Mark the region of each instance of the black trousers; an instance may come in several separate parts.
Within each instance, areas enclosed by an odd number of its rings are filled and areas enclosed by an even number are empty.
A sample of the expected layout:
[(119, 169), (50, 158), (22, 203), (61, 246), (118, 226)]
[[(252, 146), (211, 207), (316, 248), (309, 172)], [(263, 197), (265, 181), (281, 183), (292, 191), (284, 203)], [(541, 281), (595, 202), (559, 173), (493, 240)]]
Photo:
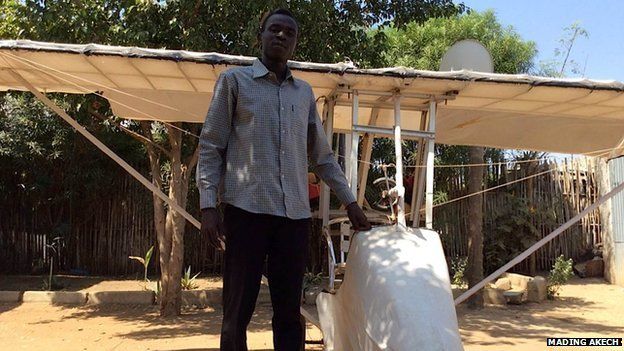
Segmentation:
[(301, 321), (300, 312), (302, 286), (308, 245), (310, 219), (293, 220), (285, 217), (251, 213), (229, 205), (225, 209), (224, 220), (226, 228), (226, 245), (223, 280), (223, 319), (220, 344), (223, 351), (234, 351), (247, 350), (246, 339), (246, 330), (252, 316), (258, 295), (265, 258), (267, 258), (267, 271), (273, 311), (272, 321), (274, 349), (278, 351), (296, 351), (303, 350), (304, 342), (304, 326)]

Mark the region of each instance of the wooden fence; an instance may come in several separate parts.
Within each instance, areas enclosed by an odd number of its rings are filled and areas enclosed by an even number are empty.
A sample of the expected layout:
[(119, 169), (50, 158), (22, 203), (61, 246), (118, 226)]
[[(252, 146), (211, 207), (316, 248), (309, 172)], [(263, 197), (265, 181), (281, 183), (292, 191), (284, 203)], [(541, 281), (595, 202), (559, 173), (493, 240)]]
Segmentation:
[[(69, 228), (63, 233), (65, 245), (60, 254), (60, 266), (62, 270), (87, 273), (93, 275), (140, 276), (142, 271), (139, 264), (128, 259), (128, 256), (143, 256), (150, 246), (157, 246), (153, 227), (152, 198), (150, 193), (128, 175), (120, 173), (114, 184), (116, 190), (102, 194), (101, 200), (94, 204), (84, 204), (78, 199), (62, 205), (69, 207), (64, 213)], [(528, 216), (530, 224), (536, 228), (536, 232), (500, 234), (513, 235), (528, 243), (538, 240), (581, 211), (597, 198), (598, 191), (591, 161), (570, 161), (559, 164), (537, 164), (513, 170), (491, 166), (486, 173), (491, 186), (546, 171), (544, 175), (487, 193), (484, 200), (486, 245), (493, 245), (492, 241), (506, 224), (500, 224), (507, 214), (515, 217), (520, 209), (511, 206), (520, 203), (527, 212), (517, 220), (521, 222)], [(52, 235), (41, 228), (42, 211), (23, 204), (18, 194), (0, 204), (0, 273), (22, 274), (40, 270), (48, 264), (51, 253), (44, 244)], [(549, 244), (537, 251), (533, 256), (535, 270), (548, 270), (557, 256), (561, 254), (567, 257), (578, 258), (589, 248), (601, 242), (599, 216), (597, 210)], [(438, 207), (434, 210), (435, 226), (440, 233), (448, 257), (467, 256), (467, 200), (462, 200)], [(185, 267), (191, 265), (193, 272), (220, 273), (222, 257), (208, 246), (194, 227), (187, 225), (185, 237)], [(325, 266), (324, 246), (318, 232), (313, 236), (311, 253), (311, 266), (315, 270)], [(461, 174), (448, 182), (448, 199), (466, 195), (466, 181)], [(492, 260), (503, 259), (492, 249), (484, 258), (485, 264), (496, 265)], [(154, 275), (158, 271), (157, 248), (149, 272)], [(531, 261), (527, 260), (514, 268), (521, 271), (530, 270)], [(531, 227), (526, 223), (521, 223), (520, 229)], [(190, 195), (189, 202), (198, 200)]]
[[(505, 243), (503, 236), (508, 235), (513, 243), (514, 239), (521, 241), (516, 248), (518, 253), (554, 230), (593, 203), (598, 197), (598, 183), (595, 177), (593, 160), (588, 159), (578, 159), (571, 161), (534, 164), (514, 170), (504, 170), (501, 174), (500, 169), (489, 168), (485, 175), (490, 179), (495, 179), (493, 186), (539, 173), (543, 174), (484, 194), (484, 234), (486, 243), (484, 265), (497, 267), (507, 262), (487, 262), (491, 260), (503, 259), (505, 257), (493, 257), (487, 251), (488, 237), (491, 245), (492, 238), (499, 238), (499, 242), (509, 246), (509, 242)], [(558, 237), (541, 248), (528, 259), (517, 265), (513, 270), (523, 272), (551, 270), (555, 258), (562, 254), (567, 258), (579, 259), (602, 241), (600, 229), (600, 217), (598, 211), (594, 211)], [(440, 233), (448, 257), (466, 257), (468, 250), (468, 219), (467, 199), (438, 207), (434, 211), (434, 224)], [(466, 194), (465, 179), (458, 179), (450, 184), (449, 198), (455, 198)], [(508, 226), (520, 233), (506, 233), (502, 228)], [(509, 216), (513, 218), (501, 220), (501, 216)], [(511, 247), (505, 247), (500, 249), (510, 251)], [(507, 225), (511, 221), (515, 226)]]
[[(141, 265), (127, 256), (144, 256), (149, 247), (154, 245), (155, 253), (150, 265), (150, 274), (156, 274), (158, 270), (158, 247), (153, 222), (152, 195), (130, 176), (121, 173), (113, 185), (115, 189), (102, 195), (101, 200), (94, 204), (84, 204), (77, 199), (64, 205), (72, 208), (63, 212), (67, 215), (68, 231), (62, 235), (64, 245), (56, 259), (62, 271), (95, 275), (140, 276), (142, 271)], [(38, 272), (48, 266), (52, 252), (46, 246), (55, 235), (45, 231), (40, 218), (42, 210), (18, 205), (23, 201), (17, 196), (2, 203), (0, 211), (0, 273), (23, 274)], [(188, 224), (185, 235), (185, 267), (191, 265), (193, 272), (220, 273), (221, 259), (199, 235), (199, 231)]]

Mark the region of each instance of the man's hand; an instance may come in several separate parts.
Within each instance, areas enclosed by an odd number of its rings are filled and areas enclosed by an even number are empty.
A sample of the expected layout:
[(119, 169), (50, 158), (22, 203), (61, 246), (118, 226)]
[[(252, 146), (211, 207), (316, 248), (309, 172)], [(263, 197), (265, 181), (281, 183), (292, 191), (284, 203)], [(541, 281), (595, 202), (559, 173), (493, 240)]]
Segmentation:
[(224, 250), (225, 248), (224, 244), (225, 240), (225, 228), (222, 220), (217, 212), (216, 208), (207, 208), (201, 210), (201, 235), (208, 238), (208, 241), (211, 246), (219, 250)]
[(367, 231), (371, 229), (371, 225), (368, 221), (362, 209), (358, 206), (357, 201), (349, 204), (346, 208), (348, 217), (351, 223), (353, 228), (356, 232), (359, 231)]

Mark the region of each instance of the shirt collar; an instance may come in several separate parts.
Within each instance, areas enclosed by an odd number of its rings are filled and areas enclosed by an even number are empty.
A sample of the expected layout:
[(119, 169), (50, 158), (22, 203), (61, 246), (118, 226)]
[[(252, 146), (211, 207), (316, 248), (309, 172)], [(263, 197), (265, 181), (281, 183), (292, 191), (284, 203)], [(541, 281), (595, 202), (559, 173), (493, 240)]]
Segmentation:
[[(253, 73), (253, 77), (254, 79), (262, 77), (264, 77), (269, 74), (270, 71), (266, 68), (266, 66), (262, 63), (260, 59), (256, 58), (253, 62), (252, 67)], [(286, 70), (286, 79), (284, 80), (290, 80), (294, 83), (296, 82), (289, 67), (287, 65)]]

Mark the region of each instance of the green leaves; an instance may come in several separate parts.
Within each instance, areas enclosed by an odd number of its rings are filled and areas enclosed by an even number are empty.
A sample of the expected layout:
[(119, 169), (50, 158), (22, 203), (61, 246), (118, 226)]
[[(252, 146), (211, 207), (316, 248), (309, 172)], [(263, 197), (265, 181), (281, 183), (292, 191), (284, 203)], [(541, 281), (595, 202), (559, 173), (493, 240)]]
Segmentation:
[(144, 257), (133, 256), (129, 256), (128, 258), (136, 261), (142, 264), (144, 268), (144, 282), (149, 282), (149, 278), (148, 280), (147, 275), (149, 265), (152, 255), (154, 247), (155, 246), (151, 246), (146, 253)]
[(382, 30), (388, 38), (388, 46), (385, 55), (385, 60), (389, 66), (400, 65), (419, 69), (438, 70), (441, 58), (448, 48), (455, 42), (465, 39), (474, 39), (483, 43), (490, 52), (494, 62), (494, 71), (498, 73), (526, 73), (533, 66), (533, 59), (537, 52), (534, 42), (522, 40), (512, 27), (502, 27), (491, 10), (482, 13), (472, 12), (445, 18), (432, 18), (421, 24), (414, 22), (408, 23), (402, 29), (390, 28)]
[(192, 276), (191, 275), (191, 266), (188, 266), (183, 275), (181, 279), (181, 286), (183, 290), (190, 290), (197, 289), (199, 286), (196, 281), (196, 278), (199, 276), (200, 272)]
[(565, 284), (568, 280), (574, 276), (573, 269), (573, 261), (571, 258), (566, 260), (564, 256), (560, 255), (556, 260), (550, 273), (548, 277), (547, 293), (548, 299), (553, 299), (559, 295), (559, 291), (561, 286)]
[(450, 16), (466, 11), (463, 4), (456, 5), (450, 0), (371, 0), (357, 1), (353, 0), (327, 1), (292, 0), (286, 3), (275, 0), (254, 1), (210, 0), (185, 0), (151, 1), (131, 0), (109, 1), (105, 0), (79, 1), (64, 0), (50, 1), (25, 0), (21, 1), (7, 1), (1, 4), (0, 38), (9, 39), (26, 39), (73, 43), (95, 43), (204, 51), (213, 51), (232, 54), (259, 55), (256, 43), (260, 18), (264, 12), (286, 6), (292, 10), (299, 24), (299, 45), (294, 59), (319, 62), (336, 62), (348, 57), (364, 66), (380, 66), (383, 62), (380, 53), (385, 46), (385, 35), (381, 32), (368, 36), (370, 28), (382, 28), (392, 23), (400, 29), (412, 22), (420, 23), (433, 16)]

